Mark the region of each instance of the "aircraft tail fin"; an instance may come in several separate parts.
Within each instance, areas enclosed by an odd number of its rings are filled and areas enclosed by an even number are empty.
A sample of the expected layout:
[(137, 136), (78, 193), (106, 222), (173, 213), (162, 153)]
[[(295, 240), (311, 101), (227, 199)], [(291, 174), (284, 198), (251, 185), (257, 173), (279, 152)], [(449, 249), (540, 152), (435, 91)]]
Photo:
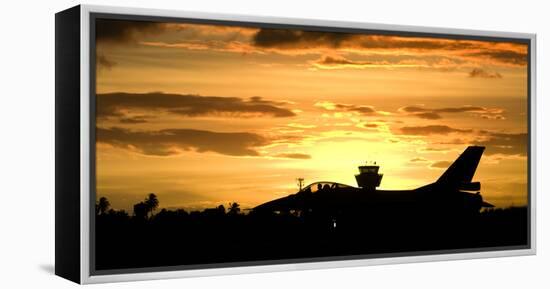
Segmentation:
[(472, 183), (472, 180), (482, 155), (484, 151), (485, 147), (481, 146), (469, 146), (442, 175), (437, 181), (437, 183), (444, 184), (448, 186), (452, 186), (458, 189), (473, 190), (479, 190), (480, 185), (479, 182)]

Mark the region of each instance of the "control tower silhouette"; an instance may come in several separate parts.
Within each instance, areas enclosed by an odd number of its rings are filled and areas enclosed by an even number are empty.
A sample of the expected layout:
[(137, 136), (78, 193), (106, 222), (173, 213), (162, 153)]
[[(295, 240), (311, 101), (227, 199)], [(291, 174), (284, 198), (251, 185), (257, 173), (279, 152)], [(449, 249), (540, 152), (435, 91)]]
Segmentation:
[(359, 187), (365, 190), (375, 190), (380, 185), (383, 175), (378, 173), (380, 167), (374, 161), (372, 164), (368, 164), (358, 167), (359, 171), (359, 174), (355, 175), (356, 180)]

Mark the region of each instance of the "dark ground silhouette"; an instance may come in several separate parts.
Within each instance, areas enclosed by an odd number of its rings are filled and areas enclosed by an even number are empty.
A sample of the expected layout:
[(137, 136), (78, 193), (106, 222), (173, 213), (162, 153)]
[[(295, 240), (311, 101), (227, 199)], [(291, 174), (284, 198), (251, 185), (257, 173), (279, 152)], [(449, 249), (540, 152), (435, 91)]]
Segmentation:
[(169, 210), (163, 209), (155, 213), (160, 201), (152, 194), (134, 207), (134, 216), (129, 216), (126, 212), (109, 209), (108, 199), (98, 201), (96, 212), (95, 234), (96, 270), (137, 268), (182, 265), (202, 265), (218, 263), (359, 255), (457, 249), (468, 249), (527, 245), (528, 211), (526, 207), (515, 207), (504, 209), (484, 209), (481, 213), (463, 215), (445, 214), (443, 210), (418, 210), (399, 208), (392, 210), (358, 210), (342, 212), (302, 212), (295, 211), (272, 213), (251, 212), (243, 215), (237, 203), (230, 204), (227, 209), (222, 206), (201, 211)]

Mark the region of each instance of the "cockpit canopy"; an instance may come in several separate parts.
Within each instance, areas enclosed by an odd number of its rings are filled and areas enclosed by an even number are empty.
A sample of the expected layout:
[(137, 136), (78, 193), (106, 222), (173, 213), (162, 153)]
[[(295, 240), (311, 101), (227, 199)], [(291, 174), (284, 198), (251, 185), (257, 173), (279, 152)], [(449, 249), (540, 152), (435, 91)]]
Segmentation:
[(309, 192), (313, 193), (317, 192), (321, 190), (325, 190), (343, 188), (351, 188), (351, 186), (339, 183), (333, 182), (322, 181), (318, 182), (315, 182), (303, 188), (300, 192)]

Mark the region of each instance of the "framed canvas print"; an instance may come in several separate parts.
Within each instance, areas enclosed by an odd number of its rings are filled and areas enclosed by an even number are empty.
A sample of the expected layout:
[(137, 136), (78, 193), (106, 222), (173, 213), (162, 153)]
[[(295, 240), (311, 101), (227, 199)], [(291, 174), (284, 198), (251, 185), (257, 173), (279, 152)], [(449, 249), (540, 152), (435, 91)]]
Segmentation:
[(535, 35), (529, 34), (228, 15), (81, 5), (56, 13), (56, 274), (79, 283), (87, 283), (272, 271), (535, 254), (534, 122), (535, 84)]

